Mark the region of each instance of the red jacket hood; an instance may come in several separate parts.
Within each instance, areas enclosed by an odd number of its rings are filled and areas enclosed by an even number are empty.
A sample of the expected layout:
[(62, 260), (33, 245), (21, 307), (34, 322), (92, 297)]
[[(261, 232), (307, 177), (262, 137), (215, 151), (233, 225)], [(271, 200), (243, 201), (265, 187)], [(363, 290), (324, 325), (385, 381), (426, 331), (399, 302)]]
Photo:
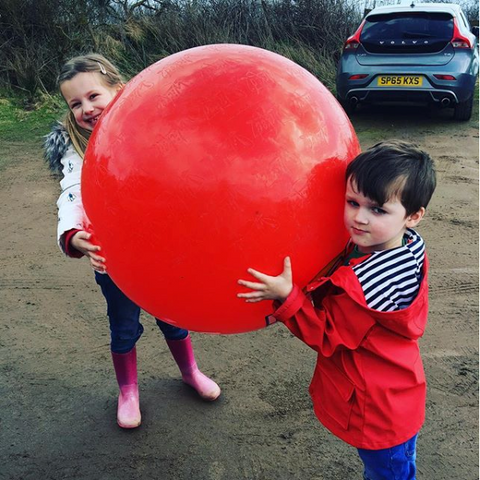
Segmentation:
[[(417, 295), (414, 301), (405, 309), (388, 312), (383, 312), (371, 309), (366, 304), (364, 293), (358, 280), (355, 274), (350, 266), (340, 267), (325, 281), (329, 281), (334, 285), (340, 288), (345, 292), (348, 292), (349, 297), (354, 301), (357, 306), (366, 311), (374, 320), (385, 328), (395, 333), (410, 339), (415, 340), (422, 336), (425, 330), (427, 321), (428, 303), (428, 271), (429, 265), (427, 256), (425, 256), (422, 272), (422, 281)], [(419, 311), (424, 313), (419, 315)]]

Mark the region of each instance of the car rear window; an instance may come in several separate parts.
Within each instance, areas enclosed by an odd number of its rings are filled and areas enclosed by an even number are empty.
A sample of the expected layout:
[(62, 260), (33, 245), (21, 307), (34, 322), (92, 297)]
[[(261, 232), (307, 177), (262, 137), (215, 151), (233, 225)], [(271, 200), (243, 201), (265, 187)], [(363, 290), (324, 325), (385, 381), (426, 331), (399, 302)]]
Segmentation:
[(431, 53), (441, 51), (452, 40), (454, 24), (452, 15), (445, 13), (433, 12), (429, 13), (421, 12), (405, 12), (389, 14), (372, 15), (367, 18), (359, 39), (366, 50), (373, 53)]

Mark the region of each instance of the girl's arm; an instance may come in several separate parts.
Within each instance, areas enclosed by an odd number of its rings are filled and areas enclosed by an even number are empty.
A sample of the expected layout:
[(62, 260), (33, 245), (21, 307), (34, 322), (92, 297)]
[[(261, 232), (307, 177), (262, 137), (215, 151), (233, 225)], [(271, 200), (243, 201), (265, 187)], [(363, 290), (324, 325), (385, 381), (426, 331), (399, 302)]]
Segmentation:
[(97, 253), (101, 250), (101, 247), (92, 243), (91, 244), (92, 233), (82, 230), (75, 232), (71, 238), (70, 244), (73, 248), (89, 258), (91, 266), (95, 271), (102, 272), (106, 272), (105, 259)]
[(72, 246), (71, 241), (74, 235), (81, 230), (77, 229), (73, 229), (68, 231), (63, 234), (60, 240), (60, 244), (62, 245), (62, 248), (67, 256), (74, 258), (80, 258), (84, 256), (84, 254)]
[(61, 160), (63, 177), (60, 183), (62, 190), (57, 202), (58, 212), (57, 238), (60, 249), (65, 253), (65, 235), (72, 230), (83, 230), (85, 217), (81, 195), (81, 190), (80, 186), (81, 178), (81, 170), (83, 161), (70, 144)]
[(63, 178), (60, 183), (62, 188), (62, 192), (57, 202), (58, 210), (58, 243), (62, 251), (69, 256), (79, 258), (84, 255), (88, 256), (93, 269), (100, 272), (106, 272), (105, 262), (105, 258), (99, 255), (100, 247), (90, 242), (91, 234), (90, 232), (85, 231), (85, 214), (82, 201), (81, 192), (81, 170), (84, 162), (71, 145), (61, 159)]

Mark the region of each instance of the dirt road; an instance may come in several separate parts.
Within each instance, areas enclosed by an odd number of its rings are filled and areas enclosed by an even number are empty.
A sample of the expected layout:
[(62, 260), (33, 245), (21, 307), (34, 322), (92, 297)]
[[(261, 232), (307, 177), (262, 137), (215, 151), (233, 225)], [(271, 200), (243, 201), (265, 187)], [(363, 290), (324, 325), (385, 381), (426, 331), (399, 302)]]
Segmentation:
[[(144, 316), (145, 333), (138, 346), (143, 425), (135, 431), (120, 430), (115, 423), (117, 389), (110, 360), (108, 327), (103, 302), (86, 261), (63, 259), (55, 244), (57, 183), (42, 164), (38, 141), (0, 145), (0, 154), (8, 165), (1, 171), (0, 190), (2, 241), (0, 280), (0, 368), (0, 479), (17, 480), (79, 479), (92, 480), (160, 479), (171, 480), (359, 480), (361, 467), (354, 450), (335, 438), (315, 420), (307, 390), (314, 366), (315, 354), (288, 333), (280, 324), (261, 331), (235, 336), (211, 336), (192, 333), (199, 365), (222, 385), (223, 395), (215, 404), (204, 404), (182, 383), (165, 344), (150, 316)], [(428, 114), (422, 109), (388, 109), (361, 110), (352, 120), (364, 148), (384, 138), (401, 138), (414, 141), (429, 151), (437, 163), (439, 185), (426, 218), (419, 229), (426, 240), (431, 263), (431, 310), (428, 328), (421, 345), (429, 385), (426, 423), (421, 433), (418, 446), (419, 480), (472, 480), (478, 478), (478, 167), (478, 121), (462, 124), (451, 122), (447, 114)]]

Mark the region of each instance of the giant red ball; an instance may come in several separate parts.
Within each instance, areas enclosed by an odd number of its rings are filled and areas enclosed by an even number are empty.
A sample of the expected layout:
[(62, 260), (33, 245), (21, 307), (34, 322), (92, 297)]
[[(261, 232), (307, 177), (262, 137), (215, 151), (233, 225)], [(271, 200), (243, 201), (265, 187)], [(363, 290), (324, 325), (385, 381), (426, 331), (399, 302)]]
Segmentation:
[(123, 292), (146, 311), (175, 325), (196, 331), (220, 333), (240, 333), (262, 328), (271, 309), (270, 301), (250, 305), (235, 295), (243, 289), (236, 283), (238, 278), (248, 278), (248, 266), (275, 276), (282, 271), (284, 256), (291, 255), (295, 283), (303, 286), (325, 264), (343, 248), (348, 236), (343, 226), (344, 176), (346, 165), (360, 150), (354, 130), (344, 112), (332, 95), (313, 75), (285, 57), (256, 47), (222, 44), (194, 48), (170, 56), (152, 65), (131, 80), (105, 111), (93, 133), (86, 153), (82, 176), (82, 192), (85, 209), (107, 262), (108, 272)]

